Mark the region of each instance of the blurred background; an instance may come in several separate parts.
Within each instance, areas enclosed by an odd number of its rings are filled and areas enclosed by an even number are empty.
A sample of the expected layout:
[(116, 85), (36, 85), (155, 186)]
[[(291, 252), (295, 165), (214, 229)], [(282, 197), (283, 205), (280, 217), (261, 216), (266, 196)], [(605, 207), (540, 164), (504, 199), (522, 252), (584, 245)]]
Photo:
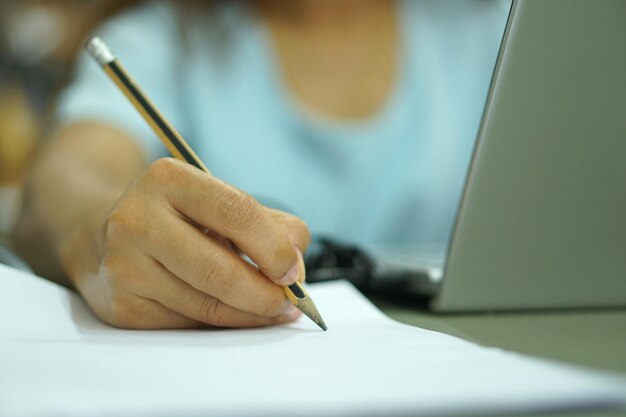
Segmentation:
[(137, 0), (0, 0), (0, 243), (7, 243), (7, 237), (16, 218), (21, 191), (21, 185), (25, 171), (41, 141), (41, 134), (49, 120), (58, 93), (69, 79), (73, 62), (89, 31), (102, 20), (137, 2)]

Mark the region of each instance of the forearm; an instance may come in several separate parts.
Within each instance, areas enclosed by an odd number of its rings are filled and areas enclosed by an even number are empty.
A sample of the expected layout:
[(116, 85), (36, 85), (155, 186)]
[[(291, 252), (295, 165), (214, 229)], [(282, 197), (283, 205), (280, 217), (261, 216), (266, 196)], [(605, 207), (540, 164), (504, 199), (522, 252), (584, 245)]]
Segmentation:
[(77, 241), (86, 240), (86, 236), (79, 236), (90, 229), (86, 226), (91, 222), (95, 228), (98, 219), (105, 216), (109, 209), (117, 200), (132, 179), (143, 167), (144, 159), (137, 147), (121, 132), (93, 124), (81, 124), (62, 130), (50, 141), (35, 163), (25, 185), (24, 206), (14, 234), (14, 244), (19, 253), (28, 261), (38, 274), (66, 285), (71, 285), (67, 278), (68, 264), (61, 261), (73, 248), (80, 250)]

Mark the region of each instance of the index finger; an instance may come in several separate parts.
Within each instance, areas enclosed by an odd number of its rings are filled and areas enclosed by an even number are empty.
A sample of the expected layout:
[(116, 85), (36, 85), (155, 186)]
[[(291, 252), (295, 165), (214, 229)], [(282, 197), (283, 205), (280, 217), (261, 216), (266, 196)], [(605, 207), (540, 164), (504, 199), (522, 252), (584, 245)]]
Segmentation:
[(166, 174), (166, 197), (172, 207), (193, 221), (216, 232), (229, 239), (256, 264), (264, 275), (280, 285), (289, 285), (297, 281), (300, 271), (298, 265), (299, 255), (284, 225), (272, 217), (264, 207), (248, 194), (208, 174), (180, 161), (170, 160), (163, 163), (169, 165)]
[(307, 225), (303, 220), (296, 216), (286, 212), (274, 209), (268, 209), (267, 210), (274, 219), (285, 226), (290, 237), (295, 246), (302, 252), (306, 251), (311, 242), (311, 237)]

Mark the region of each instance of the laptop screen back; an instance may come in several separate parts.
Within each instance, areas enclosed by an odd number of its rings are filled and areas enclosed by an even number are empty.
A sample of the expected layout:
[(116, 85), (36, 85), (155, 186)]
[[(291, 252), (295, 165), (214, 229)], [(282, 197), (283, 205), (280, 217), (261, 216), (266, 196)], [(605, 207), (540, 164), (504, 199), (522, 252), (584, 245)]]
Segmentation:
[(626, 306), (626, 0), (561, 0), (543, 1), (521, 0), (514, 2), (503, 42), (450, 247), (442, 288), (433, 305), (436, 310), (452, 311), (608, 306)]

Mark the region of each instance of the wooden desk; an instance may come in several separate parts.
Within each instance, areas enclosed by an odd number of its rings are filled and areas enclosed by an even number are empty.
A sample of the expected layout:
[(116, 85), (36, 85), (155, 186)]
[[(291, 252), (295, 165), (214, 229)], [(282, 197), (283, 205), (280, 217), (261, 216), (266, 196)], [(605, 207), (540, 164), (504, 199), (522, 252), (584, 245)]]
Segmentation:
[[(597, 369), (615, 371), (626, 374), (626, 309), (602, 310), (511, 313), (463, 314), (435, 314), (407, 306), (380, 299), (372, 299), (387, 315), (400, 322), (448, 334), (486, 346), (494, 346), (508, 350)], [(556, 414), (560, 416), (584, 417), (595, 416), (609, 417), (618, 416), (626, 416), (626, 409), (609, 411), (565, 413)]]

